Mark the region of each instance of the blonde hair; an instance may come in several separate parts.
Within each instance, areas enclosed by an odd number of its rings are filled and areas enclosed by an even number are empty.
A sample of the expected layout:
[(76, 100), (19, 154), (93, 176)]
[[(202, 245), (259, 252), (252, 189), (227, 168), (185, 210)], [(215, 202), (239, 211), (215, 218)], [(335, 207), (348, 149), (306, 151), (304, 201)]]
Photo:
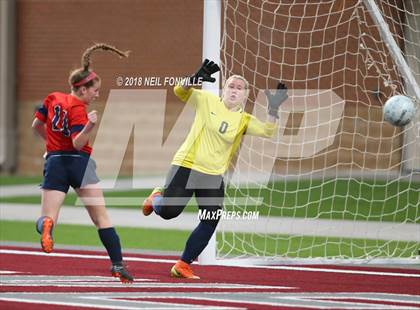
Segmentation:
[(225, 85), (226, 86), (230, 81), (230, 80), (234, 79), (238, 79), (243, 81), (245, 86), (245, 89), (248, 90), (249, 88), (249, 83), (243, 76), (239, 75), (232, 75), (226, 80)]

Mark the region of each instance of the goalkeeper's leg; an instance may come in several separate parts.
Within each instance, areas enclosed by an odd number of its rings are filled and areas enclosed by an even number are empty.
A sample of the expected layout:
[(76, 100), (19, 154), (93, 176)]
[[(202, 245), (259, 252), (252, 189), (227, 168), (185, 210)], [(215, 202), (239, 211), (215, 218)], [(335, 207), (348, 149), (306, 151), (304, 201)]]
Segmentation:
[[(193, 231), (188, 239), (183, 253), (180, 260), (171, 268), (171, 275), (175, 277), (179, 277), (195, 279), (200, 278), (194, 274), (189, 266), (201, 253), (205, 249), (217, 226), (220, 219), (222, 207), (224, 191), (223, 182), (220, 189), (204, 189), (196, 190), (196, 197), (202, 214), (205, 214), (204, 218), (200, 219), (200, 223)], [(213, 202), (216, 205), (208, 205)]]
[(183, 210), (191, 198), (194, 192), (193, 188), (188, 188), (188, 183), (191, 172), (191, 170), (187, 168), (173, 165), (168, 173), (164, 189), (156, 187), (143, 203), (143, 214), (147, 216), (154, 212), (161, 217), (165, 219), (171, 219), (177, 217)]

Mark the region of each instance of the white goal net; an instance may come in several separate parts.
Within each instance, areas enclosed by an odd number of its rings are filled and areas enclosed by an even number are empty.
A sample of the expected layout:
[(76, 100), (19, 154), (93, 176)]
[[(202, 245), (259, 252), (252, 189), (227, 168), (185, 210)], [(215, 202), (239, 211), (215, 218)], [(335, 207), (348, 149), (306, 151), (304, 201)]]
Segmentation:
[(416, 0), (395, 0), (373, 1), (367, 0), (323, 1), (224, 0), (222, 11), (222, 36), (221, 59), (223, 80), (233, 74), (243, 75), (252, 86), (246, 110), (265, 120), (266, 101), (261, 90), (275, 88), (279, 79), (289, 87), (289, 99), (280, 107), (279, 133), (271, 140), (249, 137), (244, 138), (239, 153), (231, 168), (231, 181), (226, 193), (225, 210), (251, 215), (247, 218), (222, 220), (218, 229), (217, 246), (217, 258), (312, 259), (316, 258), (357, 259), (368, 260), (381, 258), (390, 259), (412, 258), (418, 255), (420, 238), (420, 128), (419, 117), (404, 128), (393, 127), (383, 121), (382, 106), (391, 95), (402, 94), (416, 99), (420, 77), (420, 2)]

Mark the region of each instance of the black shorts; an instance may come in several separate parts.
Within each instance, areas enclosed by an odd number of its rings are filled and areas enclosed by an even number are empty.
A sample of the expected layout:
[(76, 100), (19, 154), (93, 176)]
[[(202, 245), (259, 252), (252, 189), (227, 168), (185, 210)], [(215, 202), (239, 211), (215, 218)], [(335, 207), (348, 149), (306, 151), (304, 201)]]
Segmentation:
[(76, 189), (91, 184), (95, 184), (99, 182), (99, 180), (96, 174), (96, 164), (94, 160), (90, 158), (89, 154), (82, 152), (48, 152), (44, 166), (44, 178), (41, 187), (44, 189), (57, 190), (66, 193), (68, 192), (70, 186)]

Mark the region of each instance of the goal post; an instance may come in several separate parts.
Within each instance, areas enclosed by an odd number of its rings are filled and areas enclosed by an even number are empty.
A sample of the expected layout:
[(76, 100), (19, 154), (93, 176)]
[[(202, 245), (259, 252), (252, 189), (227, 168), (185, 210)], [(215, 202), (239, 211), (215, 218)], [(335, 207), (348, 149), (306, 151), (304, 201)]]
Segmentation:
[(420, 102), (420, 88), (400, 49), (397, 44), (393, 37), (391, 32), (379, 9), (374, 0), (364, 0), (364, 4), (368, 9), (368, 11), (376, 24), (381, 35), (381, 38), (385, 43), (394, 61), (397, 66), (400, 73), (404, 79), (408, 86), (408, 88), (412, 88), (413, 91), (418, 102)]
[[(420, 162), (419, 139), (419, 118), (402, 129), (383, 122), (382, 107), (387, 98), (398, 93), (419, 99), (420, 58), (418, 54), (420, 47), (420, 17), (419, 4), (413, 0), (398, 1), (390, 0), (378, 2), (370, 0), (330, 1), (263, 1), (223, 0), (222, 5), (222, 37), (219, 50), (209, 57), (216, 60), (220, 57), (222, 79), (234, 74), (241, 74), (250, 82), (250, 97), (245, 109), (264, 120), (267, 105), (261, 90), (273, 88), (280, 79), (289, 87), (289, 99), (281, 106), (278, 132), (272, 140), (265, 140), (246, 136), (228, 174), (232, 177), (226, 189), (225, 210), (239, 213), (258, 212), (258, 219), (222, 219), (217, 230), (217, 260), (212, 255), (208, 263), (234, 264), (238, 262), (289, 263), (336, 261), (353, 262), (416, 262), (420, 245), (420, 176), (415, 164)], [(204, 5), (214, 5), (220, 1), (204, 1)], [(206, 250), (213, 251), (216, 245), (212, 242)], [(203, 47), (203, 58), (209, 50)], [(269, 171), (270, 178), (261, 178)], [(202, 37), (205, 45), (210, 38)], [(407, 133), (412, 135), (411, 139), (406, 138)], [(213, 26), (217, 19), (212, 19)]]
[[(418, 30), (419, 24), (420, 6), (420, 2), (412, 2), (414, 14), (407, 15), (407, 21), (404, 27), (404, 33), (406, 37), (405, 47), (407, 58), (407, 62), (414, 74), (417, 86), (420, 86), (420, 64), (418, 60), (420, 59), (420, 31), (413, 31), (414, 28)], [(409, 128), (407, 130), (405, 137), (406, 141), (411, 141), (413, 142), (406, 145), (404, 157), (413, 158), (413, 160), (408, 161), (405, 167), (408, 170), (420, 172), (420, 156), (414, 154), (420, 154), (420, 114), (417, 114), (417, 123)], [(414, 96), (414, 91), (409, 87), (407, 91), (408, 94)], [(417, 105), (418, 113), (420, 113), (420, 109)]]
[[(203, 60), (207, 58), (218, 64), (220, 63), (220, 47), (221, 25), (221, 1), (209, 1), (203, 0), (203, 33), (202, 56)], [(207, 246), (198, 258), (199, 265), (211, 265), (216, 263), (216, 233), (211, 238)], [(203, 83), (202, 89), (209, 91), (219, 96), (220, 84), (220, 72), (212, 75), (216, 80), (215, 83)]]

